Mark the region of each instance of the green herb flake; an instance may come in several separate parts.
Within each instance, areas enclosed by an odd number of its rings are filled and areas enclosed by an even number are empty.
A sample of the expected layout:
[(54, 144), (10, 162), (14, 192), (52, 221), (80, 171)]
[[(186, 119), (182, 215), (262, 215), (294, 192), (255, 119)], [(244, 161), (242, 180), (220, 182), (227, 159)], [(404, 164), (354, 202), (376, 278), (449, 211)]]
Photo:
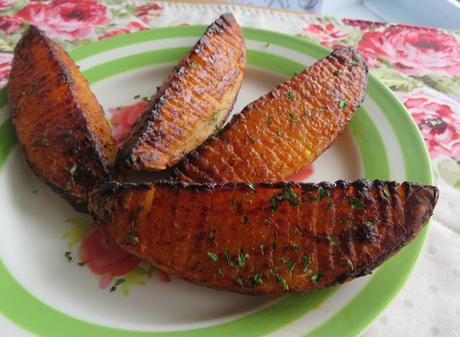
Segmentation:
[(134, 96), (134, 99), (138, 99), (142, 96), (139, 94), (138, 94)]
[(334, 206), (334, 202), (331, 200), (329, 200), (327, 205), (327, 209), (330, 210), (332, 210)]
[(41, 145), (44, 146), (49, 147), (50, 145), (47, 139), (41, 139), (40, 142)]
[(129, 231), (127, 237), (128, 242), (131, 244), (135, 245), (139, 244), (139, 239), (135, 234), (133, 231)]
[(66, 251), (65, 254), (64, 254), (68, 261), (69, 262), (71, 262), (73, 258), (72, 259), (71, 253), (70, 251)]
[[(284, 278), (276, 271), (275, 276), (277, 283), (280, 284), (284, 292), (285, 290), (285, 292), (289, 291), (289, 286)], [(273, 274), (273, 269), (272, 272)]]
[(266, 218), (265, 217), (263, 221), (265, 225), (266, 224), (270, 224), (271, 223), (270, 219)]
[(249, 223), (249, 218), (247, 216), (243, 216), (243, 221), (242, 221), (244, 225), (250, 224)]
[(249, 277), (248, 279), (251, 283), (254, 289), (255, 287), (256, 289), (257, 285), (262, 285), (263, 283), (262, 274), (259, 272), (254, 275)]
[(276, 129), (275, 132), (276, 136), (280, 136), (281, 133), (279, 129)]
[(237, 263), (240, 267), (244, 267), (246, 263), (250, 256), (247, 252), (246, 254), (243, 250), (241, 250), (240, 254), (237, 255), (237, 260), (236, 258)]
[(190, 63), (191, 68), (196, 68), (197, 64), (196, 62), (192, 60)]
[(347, 106), (347, 102), (346, 99), (341, 99), (339, 102), (339, 107), (343, 110), (345, 110)]
[(353, 197), (352, 196), (349, 200), (349, 201), (351, 205), (352, 209), (362, 210), (364, 207), (363, 203), (359, 200)]
[(387, 198), (391, 198), (391, 195), (389, 191), (388, 186), (384, 186), (383, 191), (383, 192)]
[(315, 197), (313, 196), (310, 196), (308, 200), (310, 202), (315, 202), (319, 200)]
[(289, 100), (293, 101), (294, 99), (293, 92), (292, 90), (288, 90), (287, 92), (287, 96)]
[(114, 292), (117, 288), (118, 286), (124, 282), (125, 282), (125, 279), (123, 278), (119, 278), (119, 280), (118, 278), (110, 289), (110, 292)]
[(222, 269), (222, 268), (219, 267), (217, 270), (217, 271), (220, 276), (224, 276), (225, 275)]
[(234, 278), (235, 283), (242, 288), (244, 288), (244, 284), (242, 279), (240, 279), (242, 278), (238, 276)]
[(300, 248), (298, 244), (292, 243), (290, 244), (292, 249), (296, 251), (300, 250)]
[(349, 220), (344, 218), (343, 217), (340, 221), (340, 224), (347, 226), (351, 225), (350, 224)]
[(355, 270), (354, 269), (354, 266), (352, 261), (348, 258), (347, 259), (347, 264), (350, 270), (351, 271)]
[(215, 233), (214, 226), (215, 225), (211, 224), (211, 227), (209, 235), (210, 240), (212, 240), (213, 241), (215, 237)]
[(259, 247), (262, 255), (265, 255), (265, 244), (260, 244)]
[(301, 234), (302, 232), (301, 227), (298, 225), (296, 225), (294, 231), (296, 234)]
[(72, 186), (72, 183), (69, 181), (67, 181), (64, 186), (64, 191), (66, 191), (66, 192), (71, 190)]
[(352, 62), (352, 66), (356, 66), (360, 64), (359, 63), (358, 61), (353, 59)]
[(328, 234), (327, 238), (329, 242), (330, 245), (332, 246), (336, 246), (340, 244), (340, 240), (337, 237), (333, 236), (329, 236)]
[(363, 224), (368, 227), (370, 228), (373, 227), (374, 223), (372, 221), (366, 220), (368, 221), (363, 221)]
[(318, 187), (318, 191), (319, 199), (320, 201), (327, 197), (329, 197), (330, 194), (328, 190), (326, 190), (321, 186)]
[(249, 181), (244, 184), (250, 189), (250, 193), (249, 191), (250, 194), (255, 194), (256, 192), (256, 185), (252, 182)]
[(213, 263), (217, 263), (219, 259), (219, 257), (217, 255), (213, 253), (208, 251), (207, 254), (209, 257), (213, 262)]
[(336, 70), (333, 72), (334, 77), (335, 76), (339, 76), (340, 75), (340, 71)]
[(142, 98), (143, 101), (148, 102), (150, 101), (150, 98), (145, 96)]
[(294, 127), (297, 120), (294, 114), (290, 111), (288, 111), (288, 114), (290, 122), (290, 126), (293, 127)]
[(319, 272), (315, 274), (311, 277), (311, 279), (313, 283), (317, 283), (323, 276), (323, 273)]
[(224, 255), (226, 259), (227, 264), (231, 267), (236, 267), (235, 263), (234, 262), (231, 258), (228, 252), (226, 251), (224, 251)]
[(310, 255), (303, 255), (302, 259), (303, 261), (303, 272), (306, 273), (307, 273), (312, 262), (312, 259)]
[(79, 265), (77, 266), (83, 267), (85, 264), (86, 263), (82, 261), (77, 263)]
[(286, 186), (283, 190), (281, 194), (276, 194), (272, 195), (271, 202), (272, 206), (271, 208), (272, 212), (276, 211), (280, 203), (285, 200), (289, 202), (290, 205), (294, 206), (298, 206), (299, 204), (299, 195), (294, 192), (289, 186)]
[(267, 124), (265, 125), (272, 125), (273, 122), (271, 118), (268, 118), (265, 123)]
[(78, 167), (77, 164), (74, 164), (69, 170), (69, 171), (71, 175), (71, 176), (75, 175), (76, 172)]

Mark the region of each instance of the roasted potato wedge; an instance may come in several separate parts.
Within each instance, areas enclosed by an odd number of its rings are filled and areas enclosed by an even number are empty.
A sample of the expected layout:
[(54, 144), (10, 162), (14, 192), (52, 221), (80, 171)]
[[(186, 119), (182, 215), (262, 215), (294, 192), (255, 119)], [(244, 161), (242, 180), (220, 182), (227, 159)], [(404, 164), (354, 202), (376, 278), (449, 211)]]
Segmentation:
[(393, 182), (358, 180), (354, 182), (339, 181), (334, 184), (265, 183), (257, 184), (188, 185), (183, 183), (131, 184), (107, 183), (90, 194), (90, 211), (96, 222), (111, 238), (127, 251), (149, 261), (159, 268), (204, 286), (247, 294), (279, 294), (283, 292), (306, 292), (335, 285), (370, 272), (415, 237), (431, 216), (438, 197), (437, 187), (405, 182), (401, 184)]
[(124, 169), (153, 171), (165, 169), (175, 164), (186, 154), (200, 145), (224, 123), (234, 103), (242, 81), (246, 59), (246, 52), (244, 39), (240, 28), (232, 14), (224, 14), (208, 27), (204, 34), (192, 49), (176, 67), (173, 72), (153, 97), (148, 108), (136, 122), (129, 137), (119, 153), (118, 164)]
[(241, 182), (245, 181), (272, 182), (284, 180), (312, 162), (324, 151), (328, 148), (347, 124), (364, 99), (367, 86), (367, 66), (362, 57), (352, 48), (337, 49), (330, 55), (311, 66), (289, 80), (277, 86), (273, 91), (250, 104), (219, 133), (187, 156), (177, 167), (174, 174), (176, 179), (190, 182), (207, 183)]
[(18, 138), (28, 162), (34, 173), (55, 191), (61, 194), (79, 211), (87, 211), (87, 190), (112, 178), (111, 171), (115, 160), (116, 150), (109, 126), (104, 116), (104, 112), (79, 69), (64, 50), (51, 40), (38, 28), (31, 26), (16, 45), (9, 83), (9, 101), (12, 118)]

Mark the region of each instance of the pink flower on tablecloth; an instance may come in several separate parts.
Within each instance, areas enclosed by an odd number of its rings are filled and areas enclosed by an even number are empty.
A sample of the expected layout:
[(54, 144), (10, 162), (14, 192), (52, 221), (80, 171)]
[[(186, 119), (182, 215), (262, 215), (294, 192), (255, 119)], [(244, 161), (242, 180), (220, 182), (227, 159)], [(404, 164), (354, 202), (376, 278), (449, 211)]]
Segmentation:
[(0, 10), (4, 10), (8, 8), (13, 4), (15, 0), (0, 0)]
[(357, 48), (365, 55), (370, 67), (375, 66), (377, 58), (382, 58), (387, 60), (393, 64), (395, 68), (403, 73), (410, 75), (421, 76), (427, 74), (434, 74), (444, 76), (449, 76), (460, 75), (460, 41), (455, 37), (435, 28), (426, 28), (402, 25), (393, 25), (382, 31), (376, 32), (365, 32)]
[(59, 0), (48, 3), (44, 3), (30, 4), (22, 10), (16, 13), (16, 17), (27, 21), (38, 26), (47, 33), (48, 36), (56, 38), (56, 37), (69, 40), (80, 40), (90, 38), (95, 28), (108, 24), (110, 20), (106, 15), (107, 10), (106, 6), (93, 0)]
[(147, 29), (149, 29), (149, 27), (142, 23), (135, 21), (131, 21), (133, 22), (129, 22), (127, 26), (122, 28), (111, 31), (105, 34), (98, 37), (98, 40), (101, 40), (114, 36), (129, 33), (135, 32)]
[(91, 229), (81, 242), (79, 253), (80, 260), (85, 263), (93, 273), (103, 276), (100, 283), (101, 287), (104, 288), (110, 285), (113, 276), (121, 276), (133, 270), (141, 261), (139, 258), (126, 252), (108, 238), (100, 229), (95, 227), (96, 228)]
[(144, 100), (139, 101), (139, 102), (129, 105), (116, 108), (110, 108), (109, 111), (112, 115), (111, 120), (112, 133), (117, 144), (120, 147), (125, 140), (129, 134), (132, 126), (149, 104)]
[(11, 65), (13, 57), (13, 54), (7, 53), (0, 53), (0, 88), (4, 87), (7, 83), (8, 81), (8, 77), (11, 69)]
[(417, 123), (423, 135), (428, 147), (431, 157), (435, 158), (440, 154), (451, 157), (460, 162), (460, 106), (456, 101), (447, 96), (429, 88), (418, 88), (408, 93), (398, 93), (402, 101)]
[(163, 11), (163, 7), (159, 4), (152, 2), (152, 3), (139, 6), (136, 9), (136, 13), (144, 22), (148, 22), (151, 21), (157, 17), (159, 17)]
[(384, 26), (384, 23), (380, 22), (376, 22), (364, 20), (354, 19), (345, 18), (341, 21), (347, 25), (351, 26), (356, 27), (363, 31), (370, 29), (372, 27), (376, 28), (379, 27)]
[(19, 29), (23, 26), (23, 21), (14, 17), (8, 16), (0, 16), (0, 30), (1, 30), (7, 34), (10, 34)]
[(310, 24), (302, 29), (303, 31), (309, 34), (312, 34), (316, 36), (320, 39), (320, 43), (325, 46), (332, 48), (339, 48), (345, 46), (340, 43), (335, 43), (348, 37), (348, 33), (339, 29), (339, 28), (330, 23), (324, 25), (314, 24)]

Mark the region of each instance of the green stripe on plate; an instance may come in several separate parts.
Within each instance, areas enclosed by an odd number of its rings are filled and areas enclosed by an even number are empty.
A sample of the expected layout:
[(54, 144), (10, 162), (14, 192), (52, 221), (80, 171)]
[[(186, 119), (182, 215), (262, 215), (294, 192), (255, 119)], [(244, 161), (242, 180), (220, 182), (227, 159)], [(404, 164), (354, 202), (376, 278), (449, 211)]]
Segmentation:
[[(333, 293), (335, 289), (330, 289), (308, 294), (292, 295), (268, 308), (234, 321), (206, 328), (184, 331), (162, 332), (138, 332), (106, 327), (79, 320), (64, 314), (48, 306), (31, 295), (15, 280), (0, 260), (0, 293), (3, 300), (0, 304), (1, 313), (30, 331), (48, 336), (95, 336), (129, 336), (182, 335), (198, 336), (225, 335), (254, 336), (269, 333), (304, 315)], [(380, 268), (368, 285), (341, 311), (324, 323), (312, 333), (316, 336), (328, 336), (332, 333), (343, 336), (351, 336), (360, 331), (373, 319), (394, 295), (404, 282), (413, 266), (424, 238), (420, 235), (417, 240)], [(382, 139), (374, 135), (379, 135), (378, 130), (371, 118), (364, 110), (359, 110), (351, 124), (352, 130), (363, 157), (366, 177), (373, 178), (377, 177), (384, 178), (389, 177), (389, 165)], [(205, 26), (169, 27), (120, 36), (87, 45), (71, 52), (74, 59), (79, 60), (115, 48), (156, 39), (197, 36), (204, 32)], [(417, 139), (411, 159), (420, 159), (426, 152), (415, 125), (399, 103), (399, 109), (394, 110), (395, 98), (387, 88), (380, 92), (382, 84), (370, 75), (369, 95), (379, 104), (379, 100), (389, 100), (394, 103), (384, 112), (397, 135), (400, 142), (406, 138), (398, 134), (402, 132), (408, 135), (410, 144), (414, 145), (413, 137)], [(285, 47), (315, 58), (319, 58), (329, 53), (328, 49), (299, 38), (252, 28), (245, 28), (244, 32), (247, 39), (270, 43)], [(249, 51), (249, 62), (289, 77), (304, 67), (298, 63), (290, 68), (284, 65), (287, 59), (263, 52)], [(147, 62), (147, 56), (153, 56), (151, 52), (130, 56), (126, 58), (140, 57), (146, 65), (162, 63), (171, 57), (170, 61), (176, 61), (186, 52), (187, 48), (174, 48), (157, 51), (164, 60)], [(86, 75), (93, 83), (111, 75), (101, 65), (87, 70)], [(424, 174), (415, 176), (421, 178), (431, 178), (430, 167), (424, 159), (416, 169)], [(8, 133), (13, 136), (11, 122), (7, 121), (0, 127), (2, 143)], [(116, 61), (125, 62), (123, 67), (130, 67), (125, 61), (114, 60), (107, 63), (113, 71), (121, 72), (136, 68), (122, 69), (116, 67)], [(353, 328), (343, 329), (343, 322), (347, 322), (354, 312), (359, 314), (352, 322)], [(14, 141), (6, 142), (2, 153), (8, 153), (14, 145)], [(392, 287), (390, 282), (375, 280), (382, 273), (396, 285)], [(383, 168), (375, 164), (375, 151), (380, 162), (384, 163)], [(405, 157), (406, 170), (413, 174), (412, 168)], [(394, 123), (404, 124), (404, 130), (394, 128)], [(363, 313), (355, 307), (372, 307)], [(371, 138), (377, 147), (367, 146)], [(407, 144), (400, 143), (405, 155), (404, 148)], [(372, 157), (374, 162), (365, 163)], [(397, 115), (402, 110), (403, 117)], [(360, 295), (369, 293), (366, 297)], [(376, 90), (374, 95), (372, 88)]]

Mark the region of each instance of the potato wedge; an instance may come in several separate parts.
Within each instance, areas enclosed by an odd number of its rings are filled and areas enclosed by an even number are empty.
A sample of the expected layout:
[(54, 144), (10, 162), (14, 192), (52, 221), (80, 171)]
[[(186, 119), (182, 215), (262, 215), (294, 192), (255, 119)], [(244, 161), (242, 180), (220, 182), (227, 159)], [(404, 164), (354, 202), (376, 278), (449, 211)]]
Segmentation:
[(136, 122), (129, 137), (119, 153), (118, 162), (119, 166), (125, 169), (154, 171), (165, 169), (175, 164), (186, 154), (200, 145), (223, 124), (232, 108), (241, 85), (246, 59), (245, 44), (241, 30), (232, 14), (224, 14), (208, 27), (204, 34), (189, 53), (180, 62), (166, 81), (158, 90), (147, 109)]
[(352, 48), (337, 49), (330, 55), (311, 66), (289, 80), (277, 86), (273, 91), (250, 104), (219, 133), (187, 156), (175, 169), (175, 178), (179, 180), (201, 183), (211, 182), (216, 183), (249, 181), (264, 182), (272, 182), (284, 180), (312, 162), (324, 151), (328, 148), (345, 127), (364, 99), (367, 86), (367, 67), (362, 57)]
[(247, 294), (279, 294), (283, 292), (306, 292), (335, 285), (370, 272), (415, 237), (431, 216), (438, 197), (437, 187), (405, 182), (401, 184), (393, 182), (358, 180), (354, 182), (339, 181), (334, 184), (263, 183), (259, 184), (188, 185), (183, 183), (131, 184), (107, 183), (90, 194), (90, 211), (96, 222), (111, 238), (127, 251), (147, 260), (159, 268), (204, 286)]
[(30, 26), (15, 48), (12, 68), (9, 81), (9, 101), (12, 118), (18, 138), (28, 162), (34, 173), (52, 188), (56, 192), (64, 196), (76, 210), (87, 211), (87, 190), (112, 178), (111, 169), (114, 163), (116, 152), (115, 144), (112, 138), (110, 128), (104, 116), (104, 112), (79, 69), (64, 50), (51, 40), (47, 38), (43, 32), (34, 26)]

